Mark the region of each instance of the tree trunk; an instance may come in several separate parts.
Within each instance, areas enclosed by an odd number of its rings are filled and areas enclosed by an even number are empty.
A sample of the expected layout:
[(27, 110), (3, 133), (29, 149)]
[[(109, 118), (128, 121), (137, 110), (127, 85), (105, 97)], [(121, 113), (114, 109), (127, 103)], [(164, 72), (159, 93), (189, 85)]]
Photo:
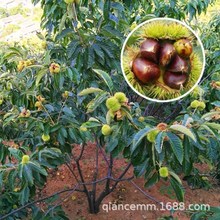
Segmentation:
[(96, 214), (101, 210), (99, 209), (100, 203), (94, 202), (93, 198), (91, 196), (89, 199), (88, 197), (89, 209), (89, 213), (94, 214)]

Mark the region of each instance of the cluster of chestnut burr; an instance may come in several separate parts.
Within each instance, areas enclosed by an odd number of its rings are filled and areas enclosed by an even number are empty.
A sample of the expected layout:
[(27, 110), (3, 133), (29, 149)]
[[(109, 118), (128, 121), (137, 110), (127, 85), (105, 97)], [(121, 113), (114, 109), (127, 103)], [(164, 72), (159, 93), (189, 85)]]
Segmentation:
[(142, 84), (155, 83), (160, 77), (162, 73), (163, 81), (169, 88), (180, 90), (179, 89), (187, 83), (191, 67), (189, 58), (193, 51), (192, 45), (189, 39), (183, 38), (176, 41), (166, 40), (159, 40), (148, 38), (143, 41), (140, 46), (140, 51), (138, 55), (132, 62), (132, 71), (136, 77)]

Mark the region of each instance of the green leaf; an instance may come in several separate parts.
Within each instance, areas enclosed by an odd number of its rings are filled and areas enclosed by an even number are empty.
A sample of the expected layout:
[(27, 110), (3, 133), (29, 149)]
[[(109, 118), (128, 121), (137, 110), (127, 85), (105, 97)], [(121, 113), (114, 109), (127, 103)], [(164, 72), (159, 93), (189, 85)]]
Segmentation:
[(216, 102), (212, 102), (211, 104), (217, 107), (220, 107), (220, 101), (214, 101)]
[(61, 127), (60, 132), (61, 133), (63, 137), (67, 138), (67, 132), (65, 128), (63, 127)]
[(108, 54), (109, 58), (114, 59), (115, 57), (112, 50), (114, 50), (107, 44), (102, 43), (102, 45), (100, 42), (100, 46), (102, 49), (106, 54), (107, 56)]
[(64, 13), (61, 19), (59, 26), (59, 33), (61, 33), (61, 32), (65, 26), (65, 24), (67, 17), (67, 13)]
[(123, 36), (123, 34), (118, 30), (114, 28), (110, 25), (105, 25), (102, 30), (102, 31), (107, 37), (116, 38), (122, 38)]
[(146, 160), (141, 164), (137, 166), (134, 167), (134, 173), (136, 177), (139, 177), (143, 175), (147, 168), (149, 160), (148, 159)]
[(72, 74), (73, 77), (72, 78), (74, 81), (75, 82), (78, 84), (79, 84), (80, 80), (81, 77), (79, 71), (75, 68), (70, 69), (72, 70), (73, 76)]
[(111, 110), (109, 110), (106, 115), (106, 123), (109, 124), (110, 124), (112, 119), (111, 114)]
[(57, 138), (57, 139), (61, 145), (65, 145), (65, 139), (61, 133), (59, 131)]
[(68, 58), (71, 58), (74, 53), (76, 49), (80, 44), (81, 43), (77, 40), (73, 40), (68, 46), (67, 48), (67, 52)]
[(71, 33), (72, 35), (74, 32), (74, 30), (70, 28), (66, 28), (68, 29), (61, 30), (63, 31), (57, 35), (55, 39), (57, 41), (58, 41), (65, 37)]
[(207, 122), (204, 124), (213, 129), (215, 129), (219, 131), (220, 131), (220, 124), (215, 123), (211, 123)]
[(181, 184), (178, 182), (172, 177), (171, 176), (170, 181), (171, 185), (174, 190), (175, 193), (178, 200), (178, 201), (183, 202), (184, 200), (184, 190)]
[(11, 74), (7, 72), (4, 73), (1, 73), (0, 78), (0, 79), (5, 78), (6, 78)]
[(99, 75), (104, 81), (112, 93), (114, 87), (113, 84), (111, 77), (105, 72), (101, 70), (97, 69), (93, 69), (93, 71)]
[(151, 177), (145, 184), (144, 186), (147, 188), (150, 188), (151, 187), (158, 182), (159, 178), (158, 174), (156, 171)]
[(54, 107), (50, 104), (45, 104), (44, 106), (50, 114), (52, 112), (54, 111)]
[(5, 173), (1, 172), (0, 173), (0, 189), (2, 189), (3, 185), (3, 174)]
[(90, 128), (99, 127), (97, 126), (101, 126), (103, 125), (99, 122), (92, 121), (88, 121), (84, 123), (83, 122), (82, 127)]
[(86, 89), (85, 89), (81, 91), (81, 92), (77, 95), (82, 96), (90, 94), (100, 92), (104, 92), (104, 91), (98, 88), (91, 87)]
[(183, 142), (184, 151), (184, 155), (185, 161), (186, 159), (189, 163), (190, 161), (190, 157), (191, 151), (192, 149), (190, 145), (189, 138), (185, 136)]
[(126, 117), (132, 122), (133, 122), (133, 118), (130, 112), (127, 107), (122, 106), (121, 109), (122, 113), (125, 114)]
[(218, 207), (210, 207), (210, 212), (217, 213), (219, 213), (220, 215), (220, 206), (216, 206)]
[(30, 164), (26, 164), (21, 168), (23, 168), (22, 173), (23, 171), (23, 175), (22, 175), (31, 186), (33, 185), (33, 176), (31, 168), (32, 167), (28, 165)]
[(8, 149), (10, 153), (10, 155), (11, 155), (19, 161), (22, 155), (23, 155), (20, 149), (17, 149), (10, 147)]
[[(60, 149), (56, 148), (42, 148), (44, 149), (40, 150), (39, 155), (39, 161), (43, 160), (41, 159), (42, 157), (43, 156), (47, 158), (54, 158), (58, 157), (56, 158), (63, 156), (60, 154), (62, 154)], [(35, 162), (35, 165), (39, 167), (41, 166), (39, 164)]]
[(151, 176), (152, 176), (152, 172), (156, 169), (153, 167), (151, 167), (149, 166), (144, 175), (144, 178), (147, 179)]
[(205, 114), (200, 118), (203, 119), (208, 120), (212, 119), (212, 116), (216, 115), (220, 115), (220, 112), (218, 111), (213, 111), (215, 112), (210, 112)]
[(170, 128), (172, 130), (177, 131), (186, 135), (192, 139), (192, 140), (196, 142), (196, 139), (194, 135), (191, 131), (189, 131), (191, 130), (186, 127), (182, 125), (171, 125)]
[(92, 112), (104, 101), (109, 97), (109, 93), (105, 92), (102, 92), (98, 94), (98, 96), (97, 94), (95, 98), (88, 103), (87, 108), (87, 113), (91, 113)]
[(32, 169), (33, 170), (37, 172), (38, 173), (43, 174), (41, 175), (47, 176), (48, 175), (45, 169), (42, 167), (36, 162), (29, 162), (29, 164), (28, 164)]
[(122, 143), (119, 143), (112, 152), (112, 154), (113, 158), (117, 158), (115, 157), (119, 156), (120, 153), (123, 152), (123, 151), (125, 147)]
[(104, 53), (100, 46), (97, 44), (93, 44), (93, 48), (95, 52), (95, 53), (98, 57), (100, 59), (104, 61), (104, 57), (105, 57)]
[(170, 132), (167, 132), (167, 136), (169, 137), (169, 142), (174, 153), (176, 157), (180, 163), (181, 165), (183, 161), (183, 147), (182, 142), (179, 137), (174, 134)]
[(182, 184), (182, 182), (178, 175), (175, 173), (169, 170), (169, 174), (178, 182), (181, 184)]
[(91, 122), (95, 122), (100, 123), (100, 122), (97, 118), (93, 117), (90, 117), (88, 121)]
[(51, 59), (50, 52), (49, 50), (47, 51), (46, 52), (44, 58), (44, 63), (45, 65), (49, 65), (51, 63)]
[(25, 55), (21, 49), (19, 48), (14, 47), (10, 47), (9, 49), (8, 47), (8, 51), (7, 49), (4, 54), (3, 59), (8, 61), (11, 62), (16, 61), (18, 57), (21, 58), (23, 58)]
[(155, 144), (155, 148), (159, 154), (160, 153), (162, 152), (163, 142), (166, 135), (166, 133), (162, 132), (160, 132), (156, 137)]
[(74, 140), (76, 140), (76, 138), (75, 129), (73, 128), (69, 128), (68, 131), (69, 136)]
[(94, 65), (95, 61), (94, 51), (92, 47), (89, 47), (88, 50), (88, 60), (87, 67), (88, 69), (92, 67)]
[(23, 165), (20, 163), (18, 166), (18, 174), (20, 179), (24, 178), (23, 177)]
[(183, 171), (185, 175), (185, 176), (189, 176), (191, 173), (193, 168), (193, 164), (190, 160), (190, 162), (185, 159), (184, 159), (182, 167), (183, 167)]
[(177, 0), (170, 0), (170, 7), (174, 9), (177, 3)]
[(30, 190), (29, 187), (26, 186), (25, 189), (24, 187), (20, 194), (19, 198), (22, 205), (23, 205), (27, 202), (28, 202), (30, 194)]
[(118, 139), (116, 138), (111, 138), (110, 140), (106, 145), (106, 151), (109, 153), (113, 151), (118, 145)]
[(134, 152), (138, 145), (145, 136), (146, 138), (147, 133), (150, 133), (148, 132), (152, 130), (152, 129), (148, 127), (145, 127), (145, 128), (141, 130), (137, 133), (135, 135), (133, 139), (132, 150), (131, 148), (132, 153)]
[(68, 77), (72, 82), (73, 78), (73, 70), (72, 72), (71, 68), (67, 67), (66, 71), (67, 69), (66, 73)]
[(57, 88), (62, 89), (63, 88), (64, 80), (64, 76), (61, 74), (54, 74), (54, 81)]
[(106, 0), (104, 4), (104, 7), (103, 12), (105, 20), (108, 20), (109, 19), (110, 5), (111, 1), (110, 0)]
[(63, 110), (64, 114), (70, 117), (75, 117), (74, 113), (73, 115), (73, 110), (66, 106), (63, 108)]
[(220, 218), (220, 213), (215, 213), (213, 216), (208, 218), (208, 220), (219, 220)]
[(206, 213), (204, 212), (197, 212), (199, 213), (195, 213), (191, 216), (190, 220), (198, 220), (205, 219), (206, 215)]
[(199, 129), (201, 130), (203, 128), (204, 129), (214, 136), (216, 136), (215, 132), (212, 130), (213, 129), (208, 126), (204, 124), (202, 124)]
[(36, 78), (36, 86), (38, 86), (40, 82), (43, 77), (44, 76), (45, 76), (48, 70), (48, 68), (44, 68), (42, 69), (37, 73)]

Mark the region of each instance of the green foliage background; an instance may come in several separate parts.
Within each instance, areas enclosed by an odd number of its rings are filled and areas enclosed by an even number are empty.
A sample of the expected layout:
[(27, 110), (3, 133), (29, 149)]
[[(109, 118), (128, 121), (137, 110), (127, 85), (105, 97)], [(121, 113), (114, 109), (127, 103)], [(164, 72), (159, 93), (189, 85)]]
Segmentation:
[[(1, 189), (0, 206), (0, 217), (34, 200), (37, 189), (43, 188), (48, 174), (48, 168), (54, 168), (68, 162), (74, 144), (83, 144), (98, 139), (103, 149), (113, 157), (122, 155), (130, 161), (134, 167), (135, 177), (143, 176), (146, 180), (145, 186), (149, 187), (157, 183), (161, 178), (158, 171), (161, 166), (168, 166), (171, 175), (165, 180), (169, 181), (174, 190), (179, 201), (184, 200), (184, 190), (178, 175), (183, 174), (188, 183), (196, 187), (207, 187), (208, 183), (193, 165), (201, 162), (211, 165), (210, 174), (219, 178), (220, 138), (219, 130), (220, 100), (220, 88), (212, 85), (220, 80), (219, 13), (212, 17), (206, 27), (198, 22), (195, 27), (199, 32), (206, 51), (206, 69), (199, 87), (190, 95), (184, 99), (177, 102), (164, 104), (154, 103), (142, 99), (132, 92), (123, 79), (120, 67), (120, 50), (132, 24), (138, 24), (148, 19), (158, 17), (170, 17), (179, 19), (189, 23), (194, 23), (196, 16), (207, 10), (208, 5), (214, 2), (209, 0), (199, 1), (180, 1), (174, 0), (166, 1), (158, 0), (138, 1), (82, 0), (79, 5), (68, 5), (62, 0), (34, 0), (35, 4), (40, 2), (43, 8), (42, 27), (47, 30), (46, 35), (38, 34), (39, 38), (46, 43), (46, 49), (37, 53), (30, 48), (21, 46), (9, 47), (5, 46), (0, 56), (0, 98), (1, 102), (0, 113), (0, 185)], [(109, 117), (105, 103), (106, 99), (114, 95), (118, 90), (125, 93), (131, 106), (131, 110), (124, 109), (125, 113), (123, 120), (114, 120)], [(32, 219), (68, 219), (60, 207), (54, 207), (44, 212), (31, 203), (32, 212), (27, 213), (27, 209), (15, 210), (8, 219), (21, 219), (30, 214)], [(161, 121), (167, 123), (167, 129), (158, 133), (153, 143), (146, 138), (147, 134), (155, 128)], [(196, 99), (205, 102), (206, 108), (202, 111), (190, 108), (190, 102)], [(17, 72), (17, 65), (20, 60), (33, 59), (33, 64), (24, 68), (21, 72)], [(110, 124), (114, 131), (110, 136), (104, 137), (101, 132), (102, 124)], [(52, 62), (59, 63), (62, 69), (58, 75), (49, 73), (49, 67)], [(45, 98), (45, 102), (41, 111), (36, 110), (35, 104), (39, 95)], [(30, 154), (30, 162), (25, 165), (21, 163), (22, 155)], [(23, 109), (28, 109), (31, 113), (31, 117), (19, 117)], [(50, 141), (46, 142), (41, 139), (42, 134), (50, 134)], [(68, 90), (68, 98), (62, 95)], [(144, 115), (144, 120), (140, 122), (139, 117)], [(12, 140), (15, 145), (6, 144)]]

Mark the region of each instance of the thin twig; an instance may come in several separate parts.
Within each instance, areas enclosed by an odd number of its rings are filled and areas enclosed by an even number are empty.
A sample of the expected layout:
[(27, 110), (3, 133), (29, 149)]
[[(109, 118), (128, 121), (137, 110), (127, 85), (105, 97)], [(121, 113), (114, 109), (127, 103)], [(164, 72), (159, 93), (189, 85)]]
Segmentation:
[(153, 110), (155, 106), (155, 103), (153, 103), (151, 109), (149, 113), (149, 115), (151, 115)]
[(59, 122), (61, 115), (62, 112), (68, 98), (65, 98), (64, 102), (62, 104), (61, 109), (58, 116), (57, 120), (57, 124)]
[[(96, 204), (100, 204), (103, 199), (115, 189), (119, 182), (124, 181), (123, 178), (123, 177), (127, 172), (129, 169), (131, 165), (131, 163), (129, 163), (125, 169), (119, 177), (119, 178), (116, 179), (112, 177), (106, 177), (106, 179), (109, 179), (115, 181), (115, 183), (112, 187), (112, 188), (108, 190), (108, 189), (103, 191), (99, 196), (96, 202)], [(124, 179), (126, 180), (133, 179), (133, 175), (132, 177)]]
[(83, 154), (85, 147), (86, 144), (83, 143), (82, 146), (79, 156), (76, 158), (73, 157), (73, 158), (75, 162), (79, 162), (79, 161), (81, 158)]
[[(82, 172), (79, 161), (82, 156), (84, 150), (84, 146), (86, 145), (83, 144), (80, 155), (75, 161), (77, 166), (78, 172), (80, 176), (81, 181), (81, 185), (83, 183), (85, 183), (85, 182)], [(83, 184), (83, 187), (87, 197), (89, 200), (90, 195), (89, 197), (89, 194), (88, 190), (85, 184)]]
[(47, 114), (51, 121), (54, 126), (55, 124), (55, 123), (51, 117), (49, 113), (43, 104), (42, 105), (42, 106), (44, 110)]
[(209, 74), (200, 81), (199, 85), (200, 85), (213, 74), (215, 73), (213, 72), (212, 72)]
[(176, 106), (176, 107), (169, 116), (167, 116), (164, 120), (164, 122), (167, 122), (168, 120), (172, 120), (171, 119), (176, 117), (176, 116), (177, 110), (178, 112), (179, 114), (179, 112), (181, 109), (179, 111), (178, 110), (179, 108), (181, 105), (181, 101), (182, 103), (181, 99)]
[(106, 156), (100, 143), (97, 138), (96, 134), (94, 132), (93, 136), (94, 135), (96, 143), (98, 146), (101, 153), (102, 154), (105, 161), (108, 166), (108, 168), (110, 164), (109, 163), (107, 156)]
[[(96, 160), (95, 171), (93, 177), (93, 181), (95, 182), (97, 179), (98, 174), (98, 170), (99, 166), (98, 168), (99, 163), (97, 162), (99, 162), (99, 158), (98, 156), (99, 150), (97, 145), (96, 147)], [(93, 204), (95, 203), (96, 195), (96, 187), (97, 183), (94, 183), (93, 185), (92, 192), (92, 197), (93, 195), (92, 201), (93, 199)]]
[(79, 183), (80, 182), (73, 170), (68, 163), (65, 163), (65, 164), (73, 175), (77, 182)]
[[(118, 178), (118, 180), (122, 179), (123, 177), (127, 172), (130, 168), (132, 164), (130, 162), (122, 173)], [(119, 182), (120, 181), (116, 181), (116, 182), (112, 187), (111, 191), (113, 191), (116, 187)]]
[(71, 193), (67, 193), (69, 194), (63, 198), (60, 198), (60, 201), (53, 206), (54, 207), (49, 208), (45, 214), (43, 215), (45, 216), (52, 210), (59, 206), (64, 202), (65, 202), (65, 200), (69, 198), (74, 192), (69, 192)]
[[(113, 157), (111, 152), (110, 157), (110, 164), (109, 164), (107, 176), (110, 177), (112, 176), (113, 160)], [(107, 179), (106, 184), (105, 190), (108, 191), (110, 188), (110, 179)]]
[(75, 23), (78, 23), (77, 13), (76, 10), (75, 3), (72, 4), (73, 8), (73, 14), (74, 18), (72, 19), (74, 19), (74, 23), (72, 24), (74, 29), (77, 33), (79, 37), (81, 43), (83, 44), (84, 43), (82, 38), (77, 27), (76, 28)]
[(9, 171), (17, 169), (18, 166), (10, 167), (6, 168), (2, 168), (0, 165), (0, 171)]
[(162, 106), (164, 109), (164, 105), (165, 103), (158, 105), (155, 111), (151, 113), (153, 114), (150, 115), (154, 116), (155, 116), (155, 115), (161, 108)]
[(132, 183), (134, 187), (144, 194), (146, 197), (155, 202), (158, 204), (161, 204), (161, 202), (153, 197), (149, 195), (143, 190), (132, 180), (130, 180), (130, 183)]

